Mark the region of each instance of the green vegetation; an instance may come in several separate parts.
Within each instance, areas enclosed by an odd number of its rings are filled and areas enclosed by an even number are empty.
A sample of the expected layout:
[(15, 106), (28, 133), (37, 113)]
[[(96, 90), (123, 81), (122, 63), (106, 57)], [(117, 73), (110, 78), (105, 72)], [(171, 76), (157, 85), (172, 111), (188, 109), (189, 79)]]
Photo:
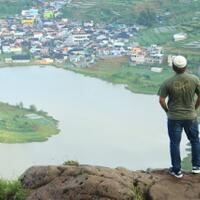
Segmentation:
[(200, 2), (194, 0), (191, 2), (190, 0), (186, 1), (178, 0), (151, 0), (149, 1), (143, 0), (91, 0), (72, 0), (72, 3), (67, 7), (63, 9), (64, 16), (70, 18), (82, 21), (83, 20), (93, 20), (97, 22), (120, 22), (128, 24), (132, 24), (138, 22), (143, 25), (155, 25), (156, 21), (158, 26), (161, 20), (162, 25), (175, 25), (184, 23), (185, 24), (190, 24), (194, 17), (194, 13), (199, 11)]
[(25, 108), (23, 108), (23, 104), (21, 102), (20, 104), (16, 106), (12, 106), (8, 104), (4, 103), (0, 103), (0, 142), (3, 143), (16, 143), (35, 142), (39, 142), (47, 140), (51, 135), (58, 134), (59, 131), (57, 127), (57, 121), (51, 117), (47, 115), (48, 114), (43, 111), (37, 111), (36, 107), (32, 104), (29, 109)]
[(144, 200), (143, 194), (142, 193), (140, 189), (137, 185), (135, 186), (134, 184), (133, 189), (134, 195), (134, 199), (139, 200)]
[(165, 26), (167, 27), (151, 28), (145, 29), (140, 31), (137, 35), (136, 40), (138, 42), (143, 46), (150, 46), (151, 44), (166, 45), (169, 43), (173, 44), (175, 42), (171, 41), (173, 40), (173, 33), (174, 35), (177, 31), (177, 29), (175, 27), (171, 26)]
[(63, 9), (64, 18), (65, 17), (82, 21), (85, 20), (93, 20), (96, 22), (114, 22), (112, 21), (133, 24), (136, 18), (133, 7), (133, 0), (73, 0), (70, 6)]
[(103, 60), (99, 61), (94, 67), (88, 68), (69, 68), (69, 69), (74, 71), (75, 72), (90, 76), (99, 78), (113, 83), (126, 85), (127, 89), (128, 89), (136, 93), (155, 94), (157, 91), (160, 85), (163, 81), (165, 79), (173, 74), (172, 70), (168, 67), (165, 67), (162, 73), (157, 73), (153, 72), (150, 70), (150, 66), (130, 66), (128, 58), (124, 57), (112, 59)]
[(79, 166), (79, 162), (74, 160), (70, 160), (66, 161), (62, 164), (64, 165), (77, 166)]
[(23, 188), (20, 182), (18, 181), (7, 181), (0, 179), (0, 200), (24, 200), (26, 199), (28, 195), (28, 191), (24, 189)]
[(26, 9), (31, 7), (33, 5), (33, 1), (31, 0), (0, 0), (0, 17), (12, 16), (13, 18), (13, 15), (18, 14), (20, 13), (22, 9)]
[(153, 26), (155, 24), (156, 20), (156, 15), (153, 11), (152, 13), (149, 9), (145, 10), (144, 10), (140, 12), (137, 22), (138, 24), (143, 25), (149, 27)]

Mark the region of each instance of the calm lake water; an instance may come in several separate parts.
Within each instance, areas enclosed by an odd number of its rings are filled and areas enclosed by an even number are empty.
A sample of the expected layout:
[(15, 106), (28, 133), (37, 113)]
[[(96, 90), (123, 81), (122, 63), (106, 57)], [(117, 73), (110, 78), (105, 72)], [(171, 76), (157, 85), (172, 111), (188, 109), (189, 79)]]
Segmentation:
[[(44, 165), (61, 164), (67, 160), (77, 160), (82, 164), (102, 165), (112, 167), (122, 166), (134, 170), (139, 169), (169, 167), (168, 141), (165, 114), (161, 109), (158, 103), (158, 97), (154, 95), (148, 95), (134, 94), (127, 90), (121, 85), (115, 85), (103, 81), (60, 69), (49, 67), (42, 68), (37, 66), (27, 68), (23, 67), (15, 68), (8, 68), (0, 69), (0, 101), (7, 102), (11, 104), (15, 104), (21, 102), (26, 106), (33, 104), (39, 109), (46, 111), (56, 119), (60, 121), (59, 126), (61, 130), (60, 134), (52, 137), (48, 141), (41, 143), (13, 144), (0, 144), (0, 177), (11, 179), (18, 177), (24, 170), (33, 165)], [(184, 136), (182, 143), (182, 155), (186, 155), (185, 147), (186, 140)]]

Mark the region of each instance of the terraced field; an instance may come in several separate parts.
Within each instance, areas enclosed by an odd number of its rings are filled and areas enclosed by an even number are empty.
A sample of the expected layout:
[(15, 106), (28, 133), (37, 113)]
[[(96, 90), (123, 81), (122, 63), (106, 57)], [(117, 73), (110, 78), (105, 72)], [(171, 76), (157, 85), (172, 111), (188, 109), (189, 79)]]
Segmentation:
[(64, 10), (64, 15), (69, 17), (74, 18), (81, 20), (85, 20), (106, 21), (112, 21), (116, 20), (122, 22), (129, 23), (133, 23), (136, 21), (139, 14), (141, 12), (148, 9), (152, 12), (154, 12), (158, 15), (162, 16), (164, 19), (165, 25), (174, 25), (191, 22), (196, 12), (199, 12), (200, 4), (200, 0), (140, 0), (142, 1), (136, 0), (70, 0), (70, 2)]
[(71, 3), (67, 6), (73, 8), (88, 9), (96, 5), (96, 1), (94, 0), (89, 1), (87, 0), (80, 1), (76, 0), (78, 1), (71, 1)]
[(89, 0), (72, 0), (63, 11), (64, 15), (64, 16), (75, 19), (82, 20), (93, 20), (97, 22), (101, 22), (104, 21), (108, 22), (112, 21), (129, 22), (133, 21), (135, 19), (133, 2), (136, 2), (132, 0), (123, 0), (125, 1), (119, 0)]
[(33, 4), (34, 6), (34, 1), (30, 0), (0, 0), (0, 17), (12, 16), (21, 12), (22, 9), (30, 8)]

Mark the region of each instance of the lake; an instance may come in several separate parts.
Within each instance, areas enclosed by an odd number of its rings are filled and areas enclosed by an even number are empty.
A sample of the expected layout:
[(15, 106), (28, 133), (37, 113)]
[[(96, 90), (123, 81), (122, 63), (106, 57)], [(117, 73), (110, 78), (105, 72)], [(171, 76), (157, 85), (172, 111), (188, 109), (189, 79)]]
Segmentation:
[[(114, 85), (98, 79), (88, 77), (68, 71), (51, 67), (44, 67), (35, 66), (29, 67), (4, 68), (0, 69), (0, 101), (7, 102), (11, 104), (16, 104), (23, 101), (24, 106), (28, 107), (33, 103), (37, 108), (45, 111), (59, 121), (60, 134), (52, 137), (47, 142), (38, 143), (16, 144), (0, 144), (0, 177), (10, 179), (17, 178), (24, 170), (33, 165), (57, 165), (69, 160), (78, 160), (81, 164), (104, 165), (102, 166), (115, 167), (122, 166), (133, 170), (151, 168), (160, 168), (169, 167), (170, 163), (169, 157), (168, 140), (165, 114), (160, 107), (158, 103), (158, 97), (154, 95), (133, 94), (122, 85)], [(182, 156), (186, 155), (186, 138), (184, 137), (182, 141)]]

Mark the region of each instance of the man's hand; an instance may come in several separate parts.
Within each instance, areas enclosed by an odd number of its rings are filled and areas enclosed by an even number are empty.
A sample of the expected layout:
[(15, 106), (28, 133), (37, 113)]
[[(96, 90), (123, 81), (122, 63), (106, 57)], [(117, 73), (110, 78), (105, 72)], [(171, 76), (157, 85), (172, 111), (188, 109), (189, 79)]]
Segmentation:
[[(161, 106), (167, 114), (168, 111), (168, 108), (166, 102), (165, 101), (166, 97), (161, 97), (160, 95), (159, 100), (159, 102)], [(200, 104), (200, 101), (199, 102)]]

